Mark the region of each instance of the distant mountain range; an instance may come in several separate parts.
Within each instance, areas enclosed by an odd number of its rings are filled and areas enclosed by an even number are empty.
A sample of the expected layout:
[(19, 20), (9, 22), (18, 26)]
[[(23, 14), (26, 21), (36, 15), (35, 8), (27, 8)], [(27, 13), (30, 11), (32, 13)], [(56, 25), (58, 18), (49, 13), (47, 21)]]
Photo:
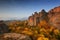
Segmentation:
[(0, 18), (0, 20), (27, 20), (29, 18), (27, 17), (20, 18), (16, 17), (12, 17), (14, 18)]
[(29, 18), (27, 17), (23, 17), (25, 18), (20, 18), (20, 20), (27, 20)]

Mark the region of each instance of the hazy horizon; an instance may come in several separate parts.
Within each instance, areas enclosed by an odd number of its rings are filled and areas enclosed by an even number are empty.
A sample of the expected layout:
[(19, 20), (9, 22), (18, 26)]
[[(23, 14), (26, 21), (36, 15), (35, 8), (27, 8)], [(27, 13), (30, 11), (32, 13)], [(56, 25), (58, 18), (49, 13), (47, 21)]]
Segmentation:
[(9, 18), (16, 18), (14, 17), (18, 18), (22, 18), (27, 17), (31, 15), (33, 15), (31, 14), (35, 12), (35, 11), (39, 12), (43, 9), (45, 9), (45, 11), (49, 11), (51, 9), (55, 7), (60, 6), (60, 0), (0, 0), (0, 20), (3, 20), (1, 19), (5, 20)]

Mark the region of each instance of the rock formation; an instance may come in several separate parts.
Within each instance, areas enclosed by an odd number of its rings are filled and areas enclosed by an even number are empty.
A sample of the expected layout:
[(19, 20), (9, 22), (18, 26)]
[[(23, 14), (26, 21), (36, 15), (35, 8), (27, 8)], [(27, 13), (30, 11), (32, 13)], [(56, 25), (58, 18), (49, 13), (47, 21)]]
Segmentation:
[(31, 14), (33, 15), (28, 18), (28, 25), (33, 26), (37, 26), (40, 22), (42, 20), (46, 20), (47, 15), (47, 11), (46, 13), (44, 9), (42, 11), (38, 13), (36, 12), (34, 12), (34, 14)]
[(58, 28), (60, 28), (60, 17), (59, 19), (60, 15), (60, 6), (56, 7), (52, 9), (47, 12), (44, 10), (42, 10), (42, 11), (38, 13), (36, 12), (31, 16), (29, 17), (28, 21), (28, 25), (33, 26), (34, 26), (38, 25), (41, 20), (45, 20), (49, 22), (51, 26), (52, 25)]
[(35, 11), (33, 15), (29, 17), (28, 21), (28, 25), (33, 26), (37, 26), (41, 20), (46, 20), (47, 15), (47, 11), (46, 13), (44, 9), (42, 11), (38, 13), (36, 12)]
[(30, 40), (32, 39), (28, 36), (23, 34), (13, 33), (6, 33), (0, 36), (0, 40)]
[(60, 6), (59, 6), (57, 7), (56, 7), (52, 9), (47, 13), (49, 13), (48, 16), (50, 20), (49, 19), (50, 24), (60, 29)]
[(0, 34), (6, 33), (9, 32), (9, 28), (8, 27), (4, 22), (5, 21), (0, 21)]

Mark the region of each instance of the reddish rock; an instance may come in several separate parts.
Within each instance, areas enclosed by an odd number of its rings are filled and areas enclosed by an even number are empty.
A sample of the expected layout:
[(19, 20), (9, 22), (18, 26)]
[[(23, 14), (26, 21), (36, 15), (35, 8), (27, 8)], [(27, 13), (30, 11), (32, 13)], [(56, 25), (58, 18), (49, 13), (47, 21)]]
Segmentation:
[(48, 13), (49, 13), (48, 16), (50, 18), (49, 21), (51, 24), (52, 25), (58, 28), (59, 30), (60, 28), (60, 6), (56, 7), (55, 8), (50, 10)]
[[(42, 10), (41, 12), (37, 13), (37, 12), (34, 12), (34, 14), (31, 17), (29, 17), (28, 22), (29, 25), (32, 26), (32, 25), (35, 26), (39, 24), (41, 20), (45, 20), (48, 21), (50, 23), (50, 25), (56, 26), (55, 27), (60, 28), (60, 18), (59, 17), (60, 17), (60, 6), (56, 7), (48, 11), (48, 12), (45, 12), (45, 10)], [(31, 25), (30, 25), (31, 24)]]
[(47, 11), (46, 13), (44, 9), (42, 11), (38, 13), (36, 12), (35, 11), (33, 15), (29, 17), (28, 21), (28, 25), (33, 26), (37, 26), (40, 22), (42, 20), (46, 19), (47, 15)]

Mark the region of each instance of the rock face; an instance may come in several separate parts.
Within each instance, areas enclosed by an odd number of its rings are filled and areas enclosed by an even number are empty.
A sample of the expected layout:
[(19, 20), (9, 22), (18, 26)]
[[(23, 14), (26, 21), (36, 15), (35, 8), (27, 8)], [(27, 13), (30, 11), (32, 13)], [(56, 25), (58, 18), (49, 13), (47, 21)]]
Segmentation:
[(30, 26), (35, 25), (35, 26), (38, 25), (41, 20), (45, 20), (49, 22), (51, 26), (52, 25), (58, 28), (60, 28), (60, 6), (56, 7), (52, 9), (47, 12), (44, 11), (46, 10), (42, 10), (42, 11), (38, 13), (36, 11), (30, 18), (29, 16), (28, 23)]
[(46, 13), (44, 9), (42, 11), (38, 13), (36, 12), (34, 12), (34, 14), (31, 14), (33, 15), (28, 18), (28, 25), (33, 26), (37, 26), (41, 20), (44, 20), (42, 19), (46, 20), (47, 15), (47, 11)]
[(2, 35), (1, 34), (0, 40), (30, 40), (32, 39), (28, 36), (23, 34), (13, 33), (6, 33)]
[(0, 21), (0, 34), (6, 33), (9, 32), (8, 26), (2, 21)]
[(48, 14), (49, 12), (48, 17), (51, 19), (49, 20), (51, 24), (59, 29), (60, 29), (60, 6), (58, 7), (56, 7), (48, 12)]

